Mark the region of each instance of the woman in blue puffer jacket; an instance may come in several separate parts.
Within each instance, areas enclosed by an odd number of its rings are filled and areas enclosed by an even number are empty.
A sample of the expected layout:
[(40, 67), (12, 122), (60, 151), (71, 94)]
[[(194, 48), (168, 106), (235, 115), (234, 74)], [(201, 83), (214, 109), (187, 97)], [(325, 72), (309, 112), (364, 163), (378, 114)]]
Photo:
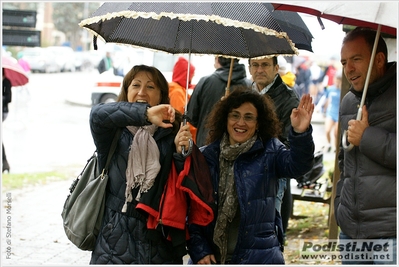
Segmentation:
[(209, 166), (213, 183), (215, 190), (214, 197), (217, 208), (213, 222), (204, 227), (193, 224), (189, 225), (190, 238), (188, 242), (188, 248), (191, 261), (196, 264), (284, 264), (284, 258), (282, 252), (282, 227), (280, 214), (274, 209), (279, 177), (297, 177), (306, 173), (313, 167), (313, 160), (314, 146), (312, 135), (312, 128), (310, 123), (314, 108), (310, 95), (303, 95), (298, 107), (292, 111), (291, 116), (292, 129), (288, 137), (292, 148), (288, 149), (277, 138), (281, 130), (272, 102), (268, 96), (260, 95), (247, 87), (236, 88), (227, 98), (218, 102), (210, 115), (207, 125), (209, 129), (208, 145), (200, 148)]

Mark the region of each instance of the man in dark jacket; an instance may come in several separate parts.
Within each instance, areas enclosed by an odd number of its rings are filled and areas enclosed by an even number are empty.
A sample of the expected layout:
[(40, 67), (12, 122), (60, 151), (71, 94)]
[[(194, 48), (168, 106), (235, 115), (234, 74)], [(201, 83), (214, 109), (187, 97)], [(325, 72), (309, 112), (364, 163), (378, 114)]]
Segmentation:
[[(341, 50), (341, 61), (344, 73), (351, 86), (349, 91), (343, 98), (340, 106), (339, 119), (341, 127), (341, 135), (347, 130), (347, 142), (353, 145), (352, 149), (344, 149), (341, 142), (339, 154), (340, 179), (337, 184), (336, 195), (334, 203), (336, 221), (341, 230), (340, 240), (356, 239), (352, 241), (362, 239), (386, 239), (387, 243), (392, 242), (388, 249), (388, 253), (393, 253), (384, 261), (370, 261), (371, 264), (396, 264), (397, 186), (396, 158), (397, 102), (397, 70), (396, 62), (387, 62), (387, 47), (385, 42), (380, 36), (374, 61), (370, 61), (376, 33), (373, 29), (356, 28), (345, 36)], [(355, 120), (362, 97), (369, 64), (373, 65), (366, 96), (360, 120)], [(365, 264), (365, 261), (353, 261), (344, 263)]]
[[(187, 108), (187, 114), (192, 125), (193, 125), (197, 128), (196, 143), (198, 147), (205, 145), (207, 134), (207, 130), (205, 129), (206, 119), (214, 105), (217, 102), (224, 96), (228, 80), (231, 60), (230, 58), (219, 57), (215, 57), (215, 62), (214, 67), (216, 68), (215, 72), (210, 75), (201, 78), (197, 84), (190, 98)], [(235, 85), (249, 85), (250, 83), (246, 76), (245, 66), (243, 64), (239, 64), (237, 59), (234, 59), (234, 64), (232, 73), (230, 86), (232, 91)]]
[[(297, 107), (299, 103), (299, 99), (293, 90), (284, 83), (278, 73), (279, 67), (277, 57), (271, 57), (273, 58), (253, 59), (249, 59), (249, 70), (252, 76), (253, 82), (252, 86), (253, 90), (260, 92), (260, 94), (267, 94), (273, 100), (278, 117), (281, 123), (282, 133), (279, 139), (289, 148), (288, 135), (291, 128), (290, 116), (293, 108)], [(290, 178), (279, 179), (279, 188), (276, 200), (276, 208), (281, 214), (283, 222), (283, 232), (287, 229), (289, 217), (291, 213), (292, 205), (290, 186)]]

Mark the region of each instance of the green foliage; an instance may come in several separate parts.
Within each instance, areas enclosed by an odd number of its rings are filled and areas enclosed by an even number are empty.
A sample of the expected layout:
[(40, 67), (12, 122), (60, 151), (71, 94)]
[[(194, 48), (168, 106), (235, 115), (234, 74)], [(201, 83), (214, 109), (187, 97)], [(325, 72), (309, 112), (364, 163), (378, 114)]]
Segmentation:
[(337, 264), (337, 262), (312, 262), (300, 261), (299, 249), (300, 247), (300, 241), (305, 239), (309, 240), (324, 240), (328, 239), (329, 227), (328, 229), (329, 208), (329, 204), (294, 200), (293, 214), (289, 221), (288, 229), (287, 229), (284, 253), (284, 257), (287, 265), (293, 264), (296, 265), (319, 265), (321, 264), (326, 265)]
[(72, 44), (72, 49), (78, 44), (82, 34), (85, 30), (78, 25), (82, 20), (87, 18), (99, 7), (100, 3), (96, 2), (53, 2), (53, 22), (56, 29), (61, 32), (65, 33), (66, 38), (68, 42)]
[(29, 2), (3, 2), (2, 8), (4, 9), (13, 10), (37, 10), (38, 8), (39, 3)]
[(26, 186), (46, 183), (50, 181), (59, 180), (70, 178), (70, 176), (64, 173), (52, 172), (46, 172), (42, 173), (25, 173), (21, 174), (5, 173), (2, 174), (2, 186), (3, 190), (7, 190), (18, 189), (22, 188)]
[(93, 2), (53, 2), (53, 22), (56, 29), (69, 35), (73, 35), (82, 28), (78, 25), (82, 20), (87, 18), (99, 7), (99, 3)]

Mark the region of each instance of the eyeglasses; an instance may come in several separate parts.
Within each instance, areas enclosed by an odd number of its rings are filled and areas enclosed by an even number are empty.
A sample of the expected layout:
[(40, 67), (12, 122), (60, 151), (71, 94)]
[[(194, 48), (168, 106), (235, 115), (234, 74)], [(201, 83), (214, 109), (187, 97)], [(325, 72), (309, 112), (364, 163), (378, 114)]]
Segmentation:
[(257, 117), (252, 115), (246, 114), (243, 116), (241, 116), (241, 114), (237, 112), (232, 112), (228, 114), (228, 118), (233, 121), (239, 121), (242, 117), (244, 121), (249, 123), (253, 123), (257, 121)]
[(255, 68), (253, 69), (258, 69), (259, 67), (259, 66), (263, 69), (264, 69), (268, 68), (272, 66), (272, 64), (266, 63), (264, 62), (260, 64), (256, 63), (251, 63), (250, 67)]

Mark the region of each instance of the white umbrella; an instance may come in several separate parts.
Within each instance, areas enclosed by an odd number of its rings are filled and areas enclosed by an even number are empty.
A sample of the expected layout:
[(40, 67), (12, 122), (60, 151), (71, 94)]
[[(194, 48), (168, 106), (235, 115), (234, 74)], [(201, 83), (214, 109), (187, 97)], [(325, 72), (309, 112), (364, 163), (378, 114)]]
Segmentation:
[[(319, 23), (322, 25), (320, 18), (328, 19), (338, 23), (371, 28), (376, 29), (377, 32), (372, 52), (361, 101), (358, 110), (356, 120), (360, 120), (362, 115), (362, 108), (364, 104), (367, 92), (372, 67), (372, 63), (374, 60), (379, 37), (381, 32), (396, 36), (396, 29), (398, 22), (398, 3), (394, 1), (378, 2), (361, 2), (361, 7), (359, 2), (330, 2), (326, 1), (320, 2), (307, 1), (299, 2), (292, 1), (290, 2), (276, 2), (272, 3), (276, 10), (283, 10), (299, 12), (310, 14), (315, 16), (319, 19)], [(353, 144), (347, 144), (346, 131), (343, 132), (342, 142), (344, 149), (348, 151), (353, 148)]]

